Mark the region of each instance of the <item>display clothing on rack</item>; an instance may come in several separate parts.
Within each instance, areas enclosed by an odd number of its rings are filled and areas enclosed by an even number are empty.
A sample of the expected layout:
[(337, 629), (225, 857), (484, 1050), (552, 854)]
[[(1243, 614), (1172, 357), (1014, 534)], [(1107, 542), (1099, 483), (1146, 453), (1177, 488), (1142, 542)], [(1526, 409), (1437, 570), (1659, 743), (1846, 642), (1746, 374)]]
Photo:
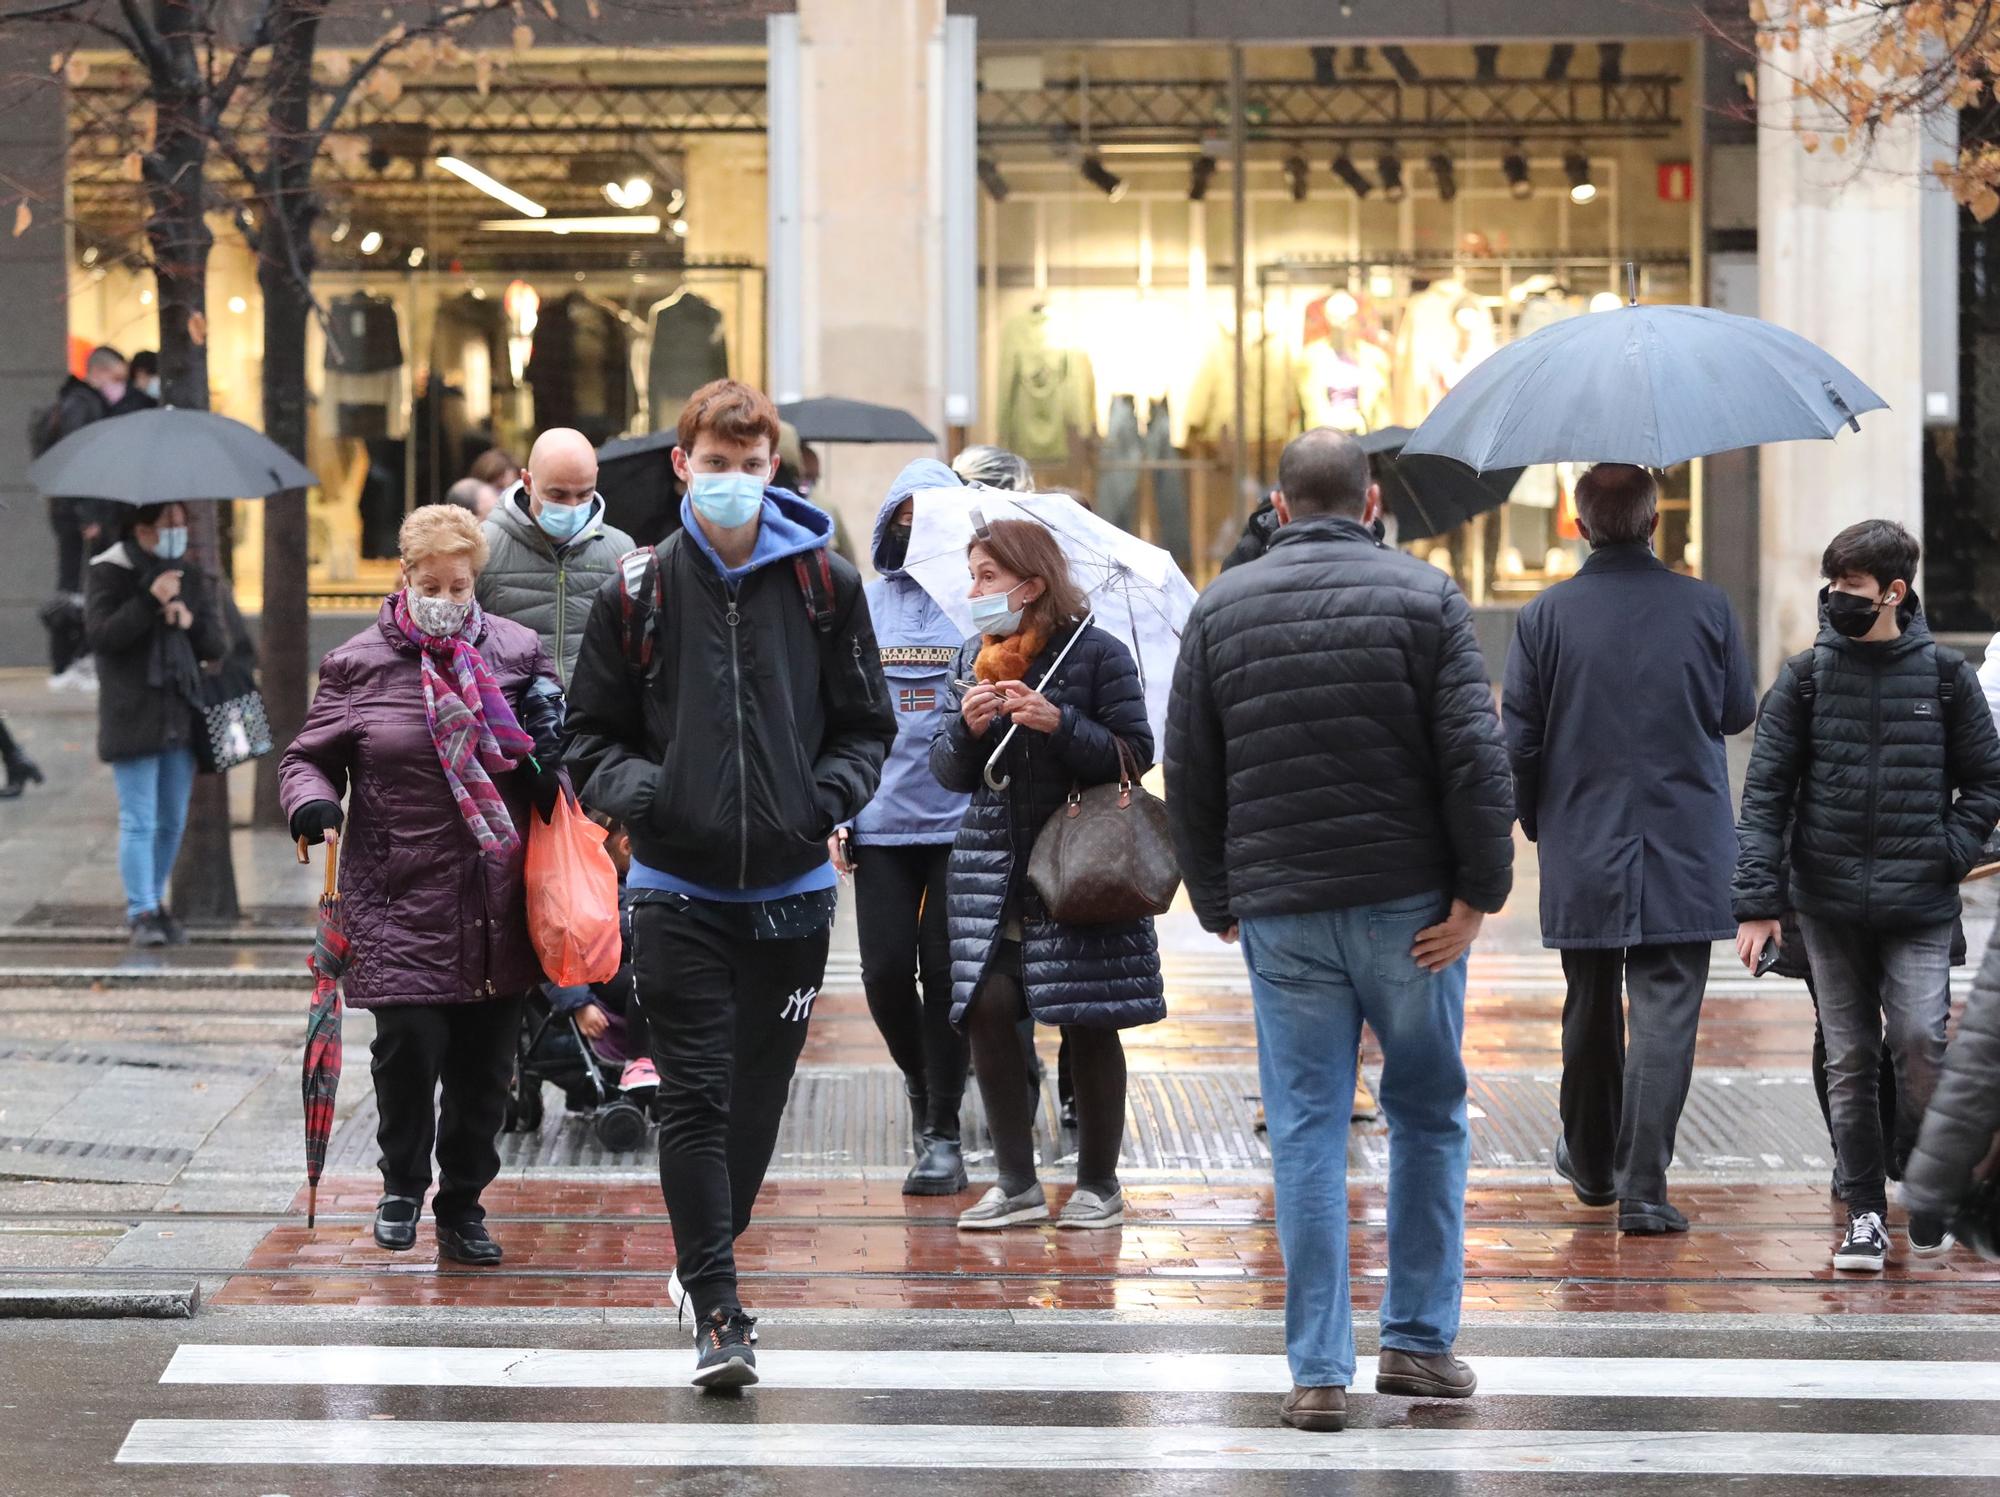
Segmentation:
[(1395, 424), (1417, 427), (1463, 375), (1497, 348), (1493, 317), (1482, 301), (1457, 280), (1435, 281), (1417, 291), (1406, 305), (1397, 324), (1394, 346), (1393, 383)]
[(1071, 435), (1096, 436), (1096, 388), (1091, 358), (1080, 350), (1057, 346), (1052, 340), (1046, 307), (1038, 306), (1009, 320), (1001, 330), (998, 427), (1000, 443), (1033, 463), (1055, 463), (1069, 459)]
[(628, 352), (628, 332), (617, 310), (581, 292), (572, 292), (557, 301), (541, 303), (526, 376), (534, 395), (534, 423), (538, 428), (573, 427), (598, 446), (628, 428), (638, 411)]
[(1151, 399), (1143, 431), (1139, 424), (1135, 396), (1121, 394), (1112, 396), (1106, 435), (1100, 447), (1095, 505), (1097, 514), (1131, 534), (1140, 535), (1143, 528), (1140, 497), (1149, 487), (1153, 497), (1153, 529), (1145, 538), (1172, 552), (1184, 571), (1191, 567), (1187, 480), (1179, 468), (1160, 466), (1181, 461), (1172, 441), (1172, 420), (1168, 400)]
[(393, 302), (362, 291), (334, 299), (329, 307), (324, 361), (324, 386), (320, 401), (321, 425), (326, 434), (364, 439), (399, 438), (407, 432), (407, 389), (398, 310)]
[(495, 409), (517, 388), (507, 350), (508, 329), (505, 311), (496, 301), (465, 294), (441, 303), (434, 321), (430, 357), (432, 379), (463, 392), (465, 422), (482, 428), (493, 421)]
[[(1193, 574), (1192, 543), (1187, 472), (1177, 467), (1154, 467), (1151, 472), (1158, 530), (1154, 542), (1171, 552), (1184, 572)], [(1181, 453), (1174, 447), (1169, 402), (1164, 399), (1151, 400), (1142, 453), (1149, 463), (1161, 464), (1180, 461)]]
[[(1262, 317), (1253, 311), (1245, 323), (1246, 370), (1249, 386), (1246, 395), (1246, 440), (1256, 444), (1281, 444), (1301, 428), (1299, 378), (1293, 353), (1284, 337), (1267, 329)], [(1221, 327), (1195, 379), (1188, 398), (1187, 425), (1190, 441), (1198, 439), (1219, 444), (1227, 438), (1235, 421), (1235, 341), (1231, 330)]]
[(682, 288), (650, 309), (651, 346), (647, 369), (649, 419), (652, 430), (671, 428), (689, 397), (706, 384), (730, 373), (725, 323), (722, 312), (697, 292)]
[(1306, 428), (1327, 427), (1359, 434), (1391, 423), (1390, 394), (1391, 363), (1386, 337), (1372, 303), (1342, 288), (1309, 302), (1303, 315), (1299, 378), (1302, 423)]

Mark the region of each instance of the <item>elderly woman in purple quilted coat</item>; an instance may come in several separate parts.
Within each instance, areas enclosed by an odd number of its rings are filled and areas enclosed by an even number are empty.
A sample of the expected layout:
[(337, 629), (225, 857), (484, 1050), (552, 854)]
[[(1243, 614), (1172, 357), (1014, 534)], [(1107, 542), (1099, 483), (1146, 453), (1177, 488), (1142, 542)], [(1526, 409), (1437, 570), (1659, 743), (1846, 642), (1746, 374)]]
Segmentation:
[(392, 1251), (412, 1247), (434, 1146), (440, 1175), (433, 1210), (440, 1255), (466, 1264), (495, 1265), (503, 1255), (484, 1227), (480, 1195), (498, 1172), (497, 1138), (503, 1121), (523, 997), (542, 975), (527, 929), (522, 868), (530, 813), (552, 811), (559, 784), (554, 766), (562, 722), (562, 698), (553, 663), (533, 630), (480, 611), (472, 589), (488, 548), (469, 511), (428, 505), (408, 516), (400, 534), (404, 587), (384, 601), (376, 622), (326, 656), (306, 724), (283, 758), (280, 790), (293, 834), (313, 843), (340, 832), (342, 909), (353, 950), (343, 987), (349, 1004), (375, 1012), (371, 1052), (385, 1193), (376, 1213), (375, 1240)]

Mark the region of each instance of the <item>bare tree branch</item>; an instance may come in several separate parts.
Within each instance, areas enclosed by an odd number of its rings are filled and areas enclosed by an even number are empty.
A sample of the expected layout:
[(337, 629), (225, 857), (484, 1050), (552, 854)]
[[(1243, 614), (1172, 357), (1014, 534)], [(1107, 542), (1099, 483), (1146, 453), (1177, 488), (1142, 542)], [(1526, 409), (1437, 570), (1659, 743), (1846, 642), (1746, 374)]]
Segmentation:
[(163, 38), (146, 13), (141, 0), (119, 0), (119, 8), (124, 15), (132, 37), (132, 42), (128, 44), (145, 65), (163, 78), (171, 75), (175, 70), (172, 58)]
[(465, 22), (512, 8), (513, 0), (472, 0), (436, 13), (421, 25), (387, 37), (359, 62), (334, 93), (310, 137), (314, 148), (328, 135), (360, 86), (375, 69), (398, 50), (419, 38), (439, 35)]

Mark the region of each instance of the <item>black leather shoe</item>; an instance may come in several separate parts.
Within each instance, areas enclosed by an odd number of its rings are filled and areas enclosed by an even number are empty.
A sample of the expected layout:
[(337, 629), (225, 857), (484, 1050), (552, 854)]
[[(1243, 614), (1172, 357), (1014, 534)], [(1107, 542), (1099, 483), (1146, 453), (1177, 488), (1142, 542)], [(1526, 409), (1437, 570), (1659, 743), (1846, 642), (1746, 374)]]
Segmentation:
[(373, 1230), (374, 1240), (378, 1246), (390, 1251), (406, 1251), (414, 1246), (421, 1201), (417, 1198), (387, 1194), (378, 1204)]
[(503, 1248), (489, 1235), (482, 1222), (466, 1222), (452, 1227), (440, 1222), (435, 1225), (440, 1256), (468, 1266), (496, 1266), (503, 1260)]
[(1621, 1233), (1633, 1235), (1661, 1235), (1687, 1232), (1689, 1228), (1688, 1220), (1681, 1212), (1666, 1202), (1653, 1203), (1634, 1201), (1619, 1201), (1618, 1227)]
[(1609, 1206), (1617, 1202), (1616, 1188), (1591, 1188), (1578, 1177), (1568, 1151), (1566, 1140), (1559, 1135), (1554, 1149), (1553, 1164), (1556, 1173), (1571, 1184), (1574, 1194), (1582, 1204), (1593, 1207)]
[(902, 1187), (902, 1194), (919, 1196), (956, 1194), (969, 1188), (969, 1179), (964, 1163), (959, 1139), (926, 1132), (917, 1163), (907, 1175)]
[(929, 1108), (927, 1088), (923, 1079), (904, 1076), (904, 1087), (911, 1111), (911, 1140), (913, 1156), (921, 1161), (924, 1150), (925, 1121)]

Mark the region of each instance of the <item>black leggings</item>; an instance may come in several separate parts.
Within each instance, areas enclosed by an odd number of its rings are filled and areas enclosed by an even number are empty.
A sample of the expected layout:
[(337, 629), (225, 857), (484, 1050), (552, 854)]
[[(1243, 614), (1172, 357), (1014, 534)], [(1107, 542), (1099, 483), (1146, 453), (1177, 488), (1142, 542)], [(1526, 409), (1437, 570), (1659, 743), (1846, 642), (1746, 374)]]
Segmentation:
[[(1026, 1007), (1020, 980), (1021, 955), (1018, 943), (1003, 942), (985, 981), (967, 1013), (967, 1031), (995, 1157), (999, 1185), (1011, 1197), (1035, 1182), (1032, 1098), (1029, 1073), (1016, 1025)], [(1069, 1045), (1078, 1119), (1077, 1185), (1107, 1195), (1117, 1188), (1117, 1166), (1124, 1127), (1127, 1069), (1120, 1036), (1117, 1030), (1065, 1026), (1061, 1032)]]
[(928, 1096), (925, 1131), (956, 1140), (968, 1066), (965, 1042), (950, 1025), (951, 981), (945, 882), (951, 846), (902, 846), (867, 844), (854, 847), (856, 909), (863, 982), (870, 1012), (897, 1067)]

